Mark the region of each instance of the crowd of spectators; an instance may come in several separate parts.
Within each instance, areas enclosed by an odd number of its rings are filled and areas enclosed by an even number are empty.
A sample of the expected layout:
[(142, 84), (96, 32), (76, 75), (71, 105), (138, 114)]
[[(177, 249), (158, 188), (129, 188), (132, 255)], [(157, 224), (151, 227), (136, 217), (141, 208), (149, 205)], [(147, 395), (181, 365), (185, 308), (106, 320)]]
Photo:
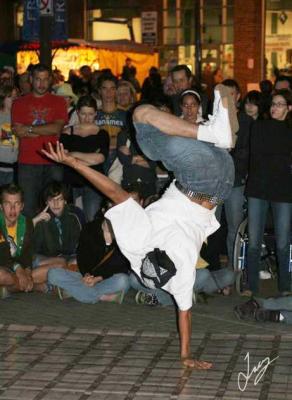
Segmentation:
[[(132, 115), (137, 103), (148, 103), (195, 124), (206, 120), (212, 107), (211, 88), (202, 82), (197, 82), (187, 65), (178, 65), (171, 70), (168, 77), (163, 80), (157, 67), (152, 67), (142, 85), (136, 79), (136, 68), (128, 58), (119, 79), (108, 69), (93, 72), (87, 64), (78, 71), (71, 70), (67, 81), (57, 69), (53, 71), (43, 64), (31, 65), (25, 73), (15, 76), (11, 68), (4, 68), (0, 73), (0, 185), (2, 189), (0, 201), (0, 285), (2, 298), (16, 291), (58, 292), (60, 298), (71, 296), (82, 302), (112, 301), (121, 302), (130, 287), (137, 291), (136, 302), (151, 305), (174, 305), (172, 297), (162, 290), (147, 289), (141, 284), (117, 246), (110, 224), (102, 215), (110, 205), (101, 193), (74, 171), (51, 162), (40, 151), (50, 143), (55, 144), (58, 139), (67, 151), (84, 164), (107, 175), (129, 192), (145, 207), (158, 198), (172, 179), (172, 172), (157, 162), (148, 160), (136, 143)], [(194, 294), (218, 292), (228, 296), (235, 279), (233, 260), (235, 239), (239, 225), (247, 215), (249, 244), (247, 256), (248, 284), (243, 294), (254, 297), (250, 302), (236, 308), (238, 318), (253, 318), (257, 315), (258, 320), (291, 320), (281, 312), (290, 310), (291, 276), (292, 158), (292, 91), (290, 78), (281, 76), (273, 83), (267, 79), (259, 83), (259, 90), (251, 90), (241, 100), (241, 87), (234, 79), (224, 79), (221, 75), (222, 84), (231, 89), (238, 116), (239, 128), (235, 147), (230, 151), (235, 165), (235, 180), (231, 195), (216, 211), (217, 220), (226, 225), (227, 235), (222, 231), (223, 240), (214, 234), (203, 248), (198, 265)], [(283, 299), (278, 314), (264, 312), (260, 297), (260, 257), (268, 209), (272, 210), (278, 267), (278, 291), (281, 296), (288, 296), (286, 303)], [(227, 266), (221, 263), (225, 252), (227, 256)]]

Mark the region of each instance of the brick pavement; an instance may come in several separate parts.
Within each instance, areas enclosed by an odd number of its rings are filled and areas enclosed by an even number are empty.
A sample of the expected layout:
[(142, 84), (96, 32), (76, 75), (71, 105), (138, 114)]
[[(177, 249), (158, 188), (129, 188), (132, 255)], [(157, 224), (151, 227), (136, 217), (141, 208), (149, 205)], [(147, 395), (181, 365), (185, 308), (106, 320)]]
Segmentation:
[[(292, 336), (291, 327), (280, 324), (260, 324), (235, 320), (232, 312), (233, 306), (243, 300), (235, 295), (229, 297), (215, 296), (209, 299), (207, 304), (196, 305), (193, 309), (193, 325), (192, 348), (195, 356), (215, 363), (211, 371), (193, 371), (181, 368), (178, 360), (179, 344), (175, 326), (175, 314), (173, 308), (153, 308), (135, 305), (131, 292), (122, 305), (102, 303), (94, 305), (81, 304), (70, 298), (62, 302), (55, 296), (36, 294), (18, 294), (0, 302), (0, 370), (0, 400), (58, 400), (122, 400), (179, 399), (183, 400), (228, 399), (292, 400)], [(246, 356), (249, 351), (251, 369), (267, 357), (273, 358), (280, 356), (268, 368), (261, 381), (254, 386), (255, 373), (242, 393), (237, 386), (238, 372), (246, 372)]]
[[(175, 333), (144, 333), (140, 331), (109, 331), (102, 329), (58, 328), (16, 325), (0, 326), (0, 400), (25, 400), (123, 400), (176, 399), (189, 400), (222, 399), (277, 400), (292, 399), (291, 352), (292, 336), (267, 335), (213, 334), (195, 334), (191, 340), (195, 356), (214, 362), (214, 368), (208, 371), (195, 371), (181, 368), (177, 359), (178, 349), (178, 341)], [(246, 372), (246, 355), (249, 351), (251, 369), (268, 356), (272, 360), (278, 356), (276, 360), (272, 362), (261, 380), (255, 385), (255, 380), (260, 371), (252, 375), (244, 388), (244, 378), (239, 381), (242, 391), (238, 390), (238, 372)]]

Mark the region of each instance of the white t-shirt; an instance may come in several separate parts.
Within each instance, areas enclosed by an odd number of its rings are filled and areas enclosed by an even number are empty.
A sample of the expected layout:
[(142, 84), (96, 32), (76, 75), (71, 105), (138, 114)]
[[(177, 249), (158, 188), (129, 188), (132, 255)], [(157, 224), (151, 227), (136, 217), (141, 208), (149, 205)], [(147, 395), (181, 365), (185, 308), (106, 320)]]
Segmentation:
[(141, 263), (147, 253), (157, 248), (164, 250), (174, 263), (177, 270), (175, 274), (162, 288), (173, 295), (180, 310), (188, 310), (192, 305), (192, 296), (195, 279), (195, 267), (202, 244), (207, 237), (218, 229), (220, 225), (215, 217), (215, 209), (209, 210), (191, 201), (175, 187), (173, 182), (160, 200), (143, 209), (137, 202), (130, 198), (109, 210), (105, 215), (111, 222), (117, 242), (123, 254), (128, 258), (135, 273), (140, 276)]

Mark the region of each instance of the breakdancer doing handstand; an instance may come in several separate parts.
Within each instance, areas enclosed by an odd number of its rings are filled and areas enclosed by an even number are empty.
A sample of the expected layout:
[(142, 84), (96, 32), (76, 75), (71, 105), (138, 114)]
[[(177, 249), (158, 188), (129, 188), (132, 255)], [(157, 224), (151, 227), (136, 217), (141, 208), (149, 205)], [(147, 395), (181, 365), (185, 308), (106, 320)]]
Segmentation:
[(175, 179), (160, 199), (144, 209), (125, 191), (116, 183), (107, 177), (83, 164), (77, 159), (69, 155), (59, 142), (54, 149), (50, 143), (47, 150), (42, 150), (45, 155), (55, 161), (68, 165), (85, 177), (115, 204), (105, 215), (111, 222), (117, 243), (124, 254), (129, 260), (132, 268), (145, 286), (152, 288), (161, 288), (172, 294), (178, 307), (178, 322), (180, 338), (180, 357), (184, 366), (199, 369), (209, 369), (213, 365), (208, 362), (192, 359), (190, 348), (191, 332), (191, 314), (193, 287), (196, 273), (195, 266), (202, 244), (207, 237), (219, 228), (219, 224), (215, 217), (215, 207), (227, 198), (233, 185), (234, 169), (231, 157), (226, 149), (233, 147), (233, 134), (236, 130), (236, 111), (227, 87), (219, 85), (215, 88), (215, 98), (212, 115), (207, 123), (200, 125), (195, 125), (157, 109), (150, 105), (142, 105), (137, 107), (133, 115), (139, 145), (146, 156), (153, 160), (161, 160), (167, 169), (173, 171)]

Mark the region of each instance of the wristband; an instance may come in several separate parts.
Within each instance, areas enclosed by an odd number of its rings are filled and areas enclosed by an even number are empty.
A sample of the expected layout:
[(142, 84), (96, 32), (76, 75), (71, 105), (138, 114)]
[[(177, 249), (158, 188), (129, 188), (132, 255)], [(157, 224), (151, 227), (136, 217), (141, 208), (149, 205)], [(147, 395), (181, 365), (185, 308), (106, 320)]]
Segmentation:
[(18, 263), (15, 263), (12, 268), (15, 273), (17, 269), (21, 267), (22, 266)]

